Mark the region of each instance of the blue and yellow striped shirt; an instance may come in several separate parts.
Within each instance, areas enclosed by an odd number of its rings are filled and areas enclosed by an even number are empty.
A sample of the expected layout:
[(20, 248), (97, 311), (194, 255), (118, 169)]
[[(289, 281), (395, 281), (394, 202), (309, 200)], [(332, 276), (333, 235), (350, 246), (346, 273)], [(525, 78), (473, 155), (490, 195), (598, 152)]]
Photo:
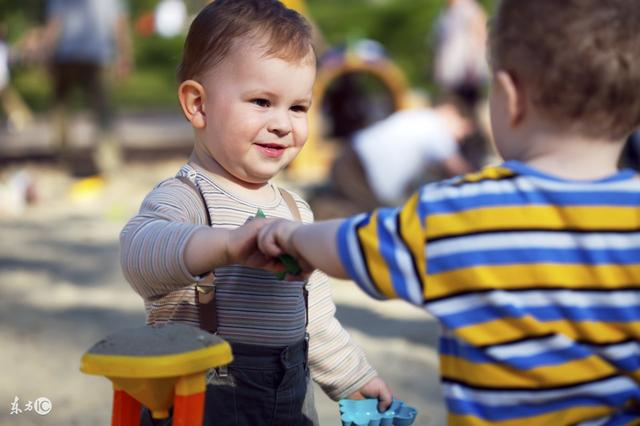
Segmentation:
[(515, 160), (477, 173), (424, 186), (402, 208), (379, 210), (347, 219), (338, 232), (338, 246), (342, 264), (359, 286), (374, 298), (401, 298), (424, 308), (440, 320), (443, 330), (439, 345), (444, 397), (449, 411), (448, 424), (477, 426), (494, 425), (617, 425), (640, 424), (640, 215), (640, 179), (629, 169), (608, 178), (589, 182), (563, 180), (540, 173)]

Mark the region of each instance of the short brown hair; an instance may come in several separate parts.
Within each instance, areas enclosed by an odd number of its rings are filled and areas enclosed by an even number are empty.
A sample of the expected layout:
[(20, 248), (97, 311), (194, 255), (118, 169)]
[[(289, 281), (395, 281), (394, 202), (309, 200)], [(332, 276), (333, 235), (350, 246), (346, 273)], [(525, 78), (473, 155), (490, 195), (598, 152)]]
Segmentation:
[(640, 27), (640, 5), (637, 0), (502, 0), (492, 23), (490, 42), (493, 69), (509, 71), (518, 82), (522, 83), (536, 108), (549, 119), (570, 126), (587, 136), (619, 139), (627, 136), (640, 125), (640, 38), (638, 34)]
[(225, 58), (234, 42), (243, 37), (265, 40), (265, 55), (278, 57), (290, 61), (303, 60), (312, 50), (312, 36), (310, 24), (298, 13), (284, 6), (279, 0), (215, 0), (203, 8), (191, 24), (184, 47), (182, 60), (178, 68), (177, 75), (179, 82), (199, 77), (202, 73), (216, 65)]

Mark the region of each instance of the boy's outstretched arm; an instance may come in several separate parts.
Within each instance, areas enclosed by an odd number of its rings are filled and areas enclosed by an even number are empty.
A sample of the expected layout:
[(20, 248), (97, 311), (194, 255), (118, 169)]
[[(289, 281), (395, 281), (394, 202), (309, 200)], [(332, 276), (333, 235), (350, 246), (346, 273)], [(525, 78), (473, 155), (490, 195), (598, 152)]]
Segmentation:
[(413, 195), (403, 206), (396, 208), (383, 208), (344, 219), (316, 223), (308, 225), (280, 221), (269, 224), (260, 231), (258, 239), (258, 248), (269, 257), (285, 252), (295, 257), (306, 272), (317, 268), (335, 277), (352, 279), (368, 296), (379, 300), (401, 298), (412, 304), (423, 307), (425, 302), (427, 277), (426, 262), (426, 244), (427, 238), (423, 189)]
[(185, 247), (184, 258), (185, 264), (191, 274), (198, 276), (209, 272), (217, 267), (235, 264), (241, 264), (251, 267), (268, 269), (277, 268), (276, 260), (269, 260), (257, 250), (257, 232), (268, 222), (260, 219), (256, 219), (247, 222), (243, 226), (233, 229), (224, 229), (204, 227), (197, 230), (189, 239)]
[(304, 271), (310, 272), (315, 269), (319, 269), (331, 276), (344, 279), (349, 278), (339, 258), (337, 243), (337, 232), (343, 220), (322, 221), (311, 224), (305, 224), (284, 220), (277, 220), (267, 224), (259, 231), (258, 246), (266, 256), (274, 258), (284, 253), (291, 255), (297, 260)]

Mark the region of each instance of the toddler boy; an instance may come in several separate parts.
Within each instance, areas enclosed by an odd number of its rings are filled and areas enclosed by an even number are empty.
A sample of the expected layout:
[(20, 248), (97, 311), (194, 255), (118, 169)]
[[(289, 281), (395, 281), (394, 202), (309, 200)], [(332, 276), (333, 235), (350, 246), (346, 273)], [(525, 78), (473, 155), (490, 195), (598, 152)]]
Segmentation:
[(306, 397), (309, 373), (332, 398), (378, 396), (385, 408), (391, 401), (390, 391), (336, 319), (327, 277), (319, 273), (286, 286), (273, 274), (255, 267), (264, 266), (259, 256), (254, 256), (259, 221), (246, 222), (260, 209), (269, 217), (314, 220), (305, 200), (272, 184), (270, 180), (293, 160), (306, 141), (308, 112), (315, 75), (315, 60), (309, 27), (303, 17), (274, 0), (216, 0), (198, 13), (189, 30), (178, 75), (180, 83), (178, 95), (184, 113), (194, 129), (195, 145), (189, 162), (172, 178), (159, 183), (145, 199), (138, 214), (127, 224), (121, 235), (123, 272), (132, 286), (144, 299), (150, 325), (176, 321), (202, 326), (226, 339), (232, 346), (234, 361), (228, 368), (209, 373), (204, 425), (265, 425), (300, 426), (314, 423), (313, 401)]

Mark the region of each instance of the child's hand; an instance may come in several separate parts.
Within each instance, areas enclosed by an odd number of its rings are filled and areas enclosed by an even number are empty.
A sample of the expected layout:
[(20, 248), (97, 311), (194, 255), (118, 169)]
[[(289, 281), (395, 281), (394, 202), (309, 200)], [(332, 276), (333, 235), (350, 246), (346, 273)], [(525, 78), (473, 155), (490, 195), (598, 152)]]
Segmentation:
[(297, 261), (303, 272), (310, 272), (314, 269), (300, 257), (293, 243), (292, 238), (295, 231), (302, 223), (285, 220), (274, 220), (267, 223), (260, 229), (258, 237), (258, 246), (260, 251), (268, 258), (276, 258), (284, 254), (290, 255)]
[(392, 403), (392, 393), (384, 381), (380, 377), (375, 377), (364, 385), (364, 386), (357, 391), (349, 395), (349, 399), (377, 398), (379, 400), (378, 405), (378, 410), (382, 412), (386, 411)]
[(243, 225), (228, 232), (225, 248), (227, 260), (226, 264), (240, 264), (254, 268), (268, 269), (272, 270), (279, 267), (276, 261), (264, 255), (258, 248), (257, 241), (258, 231), (269, 223), (269, 220), (260, 219), (251, 219)]
[(287, 254), (295, 256), (295, 249), (292, 243), (291, 238), (295, 230), (300, 226), (300, 222), (279, 219), (271, 221), (267, 224), (259, 231), (258, 242), (259, 249), (266, 255), (274, 258), (283, 254)]

